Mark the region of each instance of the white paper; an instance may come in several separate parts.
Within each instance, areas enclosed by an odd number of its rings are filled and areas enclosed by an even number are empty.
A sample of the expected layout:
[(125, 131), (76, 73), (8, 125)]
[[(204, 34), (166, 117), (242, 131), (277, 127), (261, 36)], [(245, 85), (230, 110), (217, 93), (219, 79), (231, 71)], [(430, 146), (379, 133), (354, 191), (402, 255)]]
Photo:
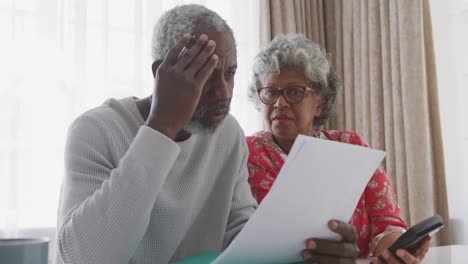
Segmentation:
[(368, 182), (386, 154), (382, 151), (376, 150), (353, 145), (299, 135), (296, 140), (285, 163), (268, 195), (264, 199), (261, 204), (242, 230), (231, 244), (212, 264), (263, 263), (291, 263), (303, 260), (300, 254), (305, 247), (305, 239), (310, 238), (340, 239), (338, 235), (330, 231), (327, 227), (328, 220), (337, 219), (345, 222), (349, 221)]

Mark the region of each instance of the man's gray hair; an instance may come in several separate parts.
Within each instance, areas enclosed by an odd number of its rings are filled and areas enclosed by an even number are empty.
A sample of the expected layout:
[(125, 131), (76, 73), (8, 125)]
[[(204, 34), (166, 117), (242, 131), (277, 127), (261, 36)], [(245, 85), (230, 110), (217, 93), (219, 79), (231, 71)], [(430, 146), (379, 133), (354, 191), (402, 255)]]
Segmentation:
[(163, 60), (170, 49), (182, 38), (185, 33), (192, 33), (201, 26), (207, 27), (221, 33), (228, 32), (232, 33), (232, 29), (228, 26), (227, 22), (223, 19), (215, 12), (201, 5), (190, 4), (175, 7), (166, 12), (160, 17), (153, 30), (152, 43), (151, 47), (153, 60)]
[(257, 54), (254, 60), (253, 73), (253, 79), (249, 87), (249, 96), (259, 110), (261, 104), (256, 90), (261, 87), (263, 81), (271, 74), (279, 74), (281, 69), (292, 68), (301, 71), (304, 75), (309, 86), (315, 90), (316, 94), (321, 97), (322, 111), (320, 115), (314, 119), (314, 126), (318, 127), (324, 123), (331, 116), (335, 113), (337, 92), (339, 87), (339, 78), (331, 66), (326, 52), (317, 44), (308, 39), (303, 34), (292, 34), (282, 35), (276, 36), (272, 41)]

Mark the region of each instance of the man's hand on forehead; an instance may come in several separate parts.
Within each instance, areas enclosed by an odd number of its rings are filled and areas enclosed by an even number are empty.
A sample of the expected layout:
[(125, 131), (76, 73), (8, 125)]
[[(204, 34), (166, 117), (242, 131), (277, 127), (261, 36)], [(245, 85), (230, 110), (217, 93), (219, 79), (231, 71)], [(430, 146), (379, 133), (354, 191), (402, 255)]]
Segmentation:
[(215, 41), (209, 39), (206, 34), (201, 34), (196, 40), (191, 34), (186, 33), (182, 39), (170, 50), (163, 61), (159, 66), (155, 74), (155, 86), (150, 113), (145, 124), (173, 139), (191, 119), (199, 102), (203, 87), (218, 63), (218, 56), (214, 53), (216, 46)]
[(196, 42), (196, 36), (194, 35), (192, 35), (192, 37), (187, 43), (181, 51), (178, 56), (177, 59), (179, 59), (184, 56), (187, 52)]

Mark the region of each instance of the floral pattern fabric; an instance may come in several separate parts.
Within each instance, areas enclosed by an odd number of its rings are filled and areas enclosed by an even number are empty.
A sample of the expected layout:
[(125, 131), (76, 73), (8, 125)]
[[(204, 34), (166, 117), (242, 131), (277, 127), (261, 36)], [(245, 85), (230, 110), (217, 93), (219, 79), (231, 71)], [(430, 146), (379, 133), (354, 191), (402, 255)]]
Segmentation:
[[(349, 222), (355, 226), (358, 237), (357, 245), (360, 252), (360, 257), (366, 257), (372, 255), (380, 239), (387, 234), (393, 232), (404, 232), (407, 227), (400, 215), (400, 209), (397, 203), (396, 196), (384, 169), (381, 165), (376, 171), (367, 185)], [(272, 135), (269, 131), (262, 131), (246, 138), (250, 153), (248, 161), (249, 181), (251, 187), (252, 193), (260, 204), (272, 186), (284, 163), (287, 156), (284, 152), (275, 142)], [(343, 131), (334, 131), (316, 130), (314, 136), (321, 139), (330, 140), (367, 147), (369, 147), (356, 133)]]

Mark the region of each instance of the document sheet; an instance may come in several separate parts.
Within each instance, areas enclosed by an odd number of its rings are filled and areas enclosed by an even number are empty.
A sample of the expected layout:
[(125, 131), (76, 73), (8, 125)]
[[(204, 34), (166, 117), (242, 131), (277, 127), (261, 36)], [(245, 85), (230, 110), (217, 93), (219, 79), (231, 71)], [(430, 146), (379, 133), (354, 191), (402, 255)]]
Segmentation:
[(338, 235), (329, 230), (327, 226), (328, 220), (337, 219), (345, 222), (349, 221), (366, 186), (373, 174), (379, 166), (385, 155), (383, 151), (342, 143), (299, 135), (296, 140), (272, 188), (261, 204), (242, 230), (223, 253), (211, 263), (216, 264), (254, 263), (258, 264), (291, 263), (302, 260), (301, 252), (305, 247), (305, 240), (310, 238), (341, 239)]

